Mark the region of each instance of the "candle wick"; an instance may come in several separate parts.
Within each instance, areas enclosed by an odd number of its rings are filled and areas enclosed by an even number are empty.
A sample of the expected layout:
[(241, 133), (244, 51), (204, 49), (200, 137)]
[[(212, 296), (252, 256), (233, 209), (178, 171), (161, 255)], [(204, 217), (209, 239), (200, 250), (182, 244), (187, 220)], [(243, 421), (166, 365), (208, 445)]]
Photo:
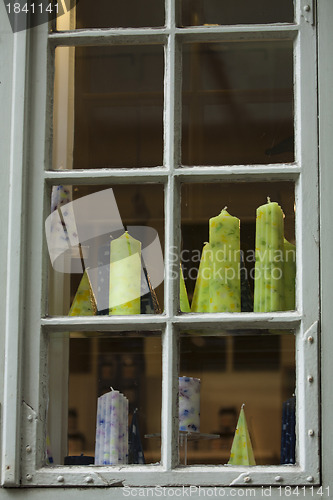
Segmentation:
[(113, 387), (111, 386), (110, 385), (110, 390), (113, 391), (114, 391)]
[(267, 202), (270, 203), (271, 203), (271, 201), (270, 197), (267, 197)]
[(223, 209), (223, 211), (226, 211), (228, 207), (226, 205)]
[(244, 409), (245, 405), (245, 403), (243, 403), (241, 407), (241, 409)]

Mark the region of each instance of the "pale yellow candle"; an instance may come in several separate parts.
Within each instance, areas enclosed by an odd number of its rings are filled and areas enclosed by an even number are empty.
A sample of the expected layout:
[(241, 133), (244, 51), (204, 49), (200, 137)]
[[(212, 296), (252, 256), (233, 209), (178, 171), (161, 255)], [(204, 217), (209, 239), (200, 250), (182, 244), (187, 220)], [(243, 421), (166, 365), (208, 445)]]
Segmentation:
[(110, 251), (110, 275), (109, 298), (109, 315), (121, 315), (140, 314), (141, 292), (141, 243), (129, 235), (126, 231), (123, 235), (111, 242)]
[(241, 312), (241, 306), (240, 267), (240, 223), (239, 219), (230, 215), (225, 207), (218, 216), (210, 219), (209, 224), (209, 241), (211, 246), (212, 268), (211, 276), (209, 284), (210, 302), (210, 312)]
[(180, 266), (180, 311), (183, 312), (190, 312), (190, 308), (187, 291), (183, 274), (182, 269)]
[(211, 247), (209, 243), (205, 243), (202, 252), (199, 269), (194, 291), (191, 307), (191, 312), (209, 312), (210, 308), (210, 298), (209, 285), (211, 277)]
[(282, 208), (275, 202), (271, 202), (268, 197), (268, 203), (257, 208), (256, 223), (256, 253), (254, 295), (254, 312), (267, 312), (284, 310), (284, 266), (283, 262), (284, 258), (284, 222)]

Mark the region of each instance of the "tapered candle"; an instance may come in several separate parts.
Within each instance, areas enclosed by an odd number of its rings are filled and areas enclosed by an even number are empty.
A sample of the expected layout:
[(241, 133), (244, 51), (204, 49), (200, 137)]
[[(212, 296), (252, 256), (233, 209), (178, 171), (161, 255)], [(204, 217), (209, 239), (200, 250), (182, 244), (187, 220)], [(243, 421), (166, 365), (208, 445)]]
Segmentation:
[(111, 242), (110, 249), (110, 274), (109, 297), (109, 315), (121, 315), (140, 314), (141, 280), (141, 243), (129, 235), (126, 231), (123, 235)]
[(209, 243), (205, 243), (202, 252), (199, 268), (192, 301), (191, 308), (191, 312), (209, 312), (210, 306), (210, 300), (209, 286), (211, 275), (211, 247)]
[(211, 218), (209, 222), (209, 240), (211, 247), (211, 269), (212, 269), (209, 283), (210, 305), (210, 312), (241, 312), (240, 275), (240, 223), (239, 219), (230, 215), (227, 211), (225, 207), (218, 216)]
[(230, 458), (228, 464), (235, 465), (256, 465), (254, 456), (250, 437), (244, 412), (243, 405), (241, 409), (237, 425), (231, 450)]
[(268, 197), (268, 203), (257, 208), (256, 223), (256, 247), (255, 254), (256, 258), (255, 267), (254, 300), (254, 312), (261, 312), (280, 311), (284, 310), (284, 281), (283, 277), (284, 267), (284, 222), (282, 208), (275, 202), (271, 202)]
[(180, 311), (183, 312), (190, 312), (190, 308), (187, 291), (183, 274), (182, 269), (180, 266)]
[(295, 291), (296, 269), (296, 247), (285, 239), (284, 240), (284, 290), (285, 306), (285, 310), (295, 310)]

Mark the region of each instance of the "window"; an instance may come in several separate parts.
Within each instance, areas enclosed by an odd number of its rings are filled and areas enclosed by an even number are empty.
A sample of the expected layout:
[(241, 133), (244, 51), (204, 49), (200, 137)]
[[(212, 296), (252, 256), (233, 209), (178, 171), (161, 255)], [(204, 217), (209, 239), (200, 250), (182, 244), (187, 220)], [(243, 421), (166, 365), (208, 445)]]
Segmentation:
[[(260, 0), (250, 12), (242, 2), (239, 11), (225, 2), (197, 2), (194, 8), (184, 1), (165, 0), (165, 21), (161, 1), (146, 6), (147, 20), (134, 16), (139, 25), (124, 14), (134, 12), (135, 5), (116, 8), (120, 18), (113, 27), (106, 5), (101, 18), (87, 14), (86, 2), (82, 0), (50, 33), (45, 25), (18, 39), (23, 49), (29, 37), (29, 95), (31, 128), (27, 151), (29, 178), (34, 194), (26, 194), (30, 223), (26, 228), (27, 272), (23, 345), (24, 376), (20, 414), (14, 400), (6, 411), (7, 426), (10, 413), (22, 418), (22, 451), (14, 422), (9, 428), (7, 447), (16, 466), (5, 474), (5, 484), (89, 486), (124, 485), (143, 486), (191, 484), (197, 486), (319, 484), (319, 408), (318, 401), (319, 289), (317, 133), (316, 59), (315, 25), (302, 2), (282, 2), (279, 9), (272, 5), (265, 18)], [(43, 224), (50, 214), (52, 193), (57, 186), (65, 186), (73, 203), (112, 189), (125, 227), (151, 227), (159, 237), (164, 257), (164, 283), (155, 285), (159, 307), (148, 314), (67, 316), (82, 273), (60, 273), (50, 266)], [(185, 312), (180, 310), (179, 266), (181, 262), (189, 297), (193, 298), (196, 274), (193, 256), (208, 238), (208, 221), (227, 205), (241, 218), (243, 252), (254, 249), (255, 210), (268, 196), (283, 206), (287, 238), (296, 242), (296, 305), (283, 311)], [(262, 418), (258, 409), (275, 389), (281, 394), (267, 403), (272, 424), (258, 449), (256, 467), (225, 466), (228, 453), (203, 440), (188, 447), (186, 458), (178, 430), (178, 376), (201, 377), (203, 404), (215, 414), (220, 406), (239, 409), (251, 383), (263, 392), (252, 418)], [(90, 435), (82, 436), (75, 428), (70, 437), (74, 452), (93, 447), (96, 397), (111, 378), (132, 398), (132, 409), (145, 398), (145, 410), (155, 413), (142, 432), (148, 435), (145, 450), (149, 465), (69, 467), (63, 463), (68, 449), (68, 427), (77, 425), (75, 407), (68, 418), (71, 400), (86, 413)], [(296, 464), (279, 465), (279, 445), (272, 435), (279, 433), (281, 406), (296, 386)], [(213, 389), (223, 390), (223, 377), (239, 396), (216, 403)], [(50, 437), (54, 465), (47, 464), (46, 435)], [(253, 264), (248, 260), (249, 288), (253, 288)], [(203, 434), (217, 434), (209, 418)], [(23, 456), (20, 474), (17, 465), (20, 452)], [(7, 391), (15, 385), (15, 380), (7, 380)], [(76, 260), (85, 261), (84, 247)], [(265, 374), (266, 390), (260, 383)], [(99, 388), (88, 386), (98, 380)], [(12, 343), (10, 353), (19, 348)], [(117, 363), (117, 376), (111, 373)], [(84, 391), (90, 392), (89, 404)]]

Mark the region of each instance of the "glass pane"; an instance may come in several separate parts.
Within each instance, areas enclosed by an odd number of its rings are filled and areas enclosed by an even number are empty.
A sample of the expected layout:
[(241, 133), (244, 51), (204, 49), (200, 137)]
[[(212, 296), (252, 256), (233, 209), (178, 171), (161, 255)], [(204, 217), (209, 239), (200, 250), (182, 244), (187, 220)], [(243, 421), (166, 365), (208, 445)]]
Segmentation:
[[(112, 465), (144, 463), (153, 463), (160, 460), (160, 447), (157, 441), (144, 437), (150, 433), (160, 433), (161, 395), (161, 339), (160, 332), (99, 333), (93, 332), (77, 332), (69, 334), (52, 334), (49, 345), (49, 389), (50, 401), (48, 413), (48, 462), (54, 464), (77, 465), (91, 464), (100, 465), (104, 463)], [(110, 436), (111, 423), (113, 431), (116, 426), (120, 436)], [(132, 432), (134, 424), (139, 432), (133, 440)], [(108, 413), (108, 405), (111, 395), (113, 408)], [(100, 410), (105, 403), (102, 416)]]
[[(295, 309), (296, 248), (295, 243), (295, 206), (294, 183), (285, 182), (225, 183), (187, 184), (182, 185), (182, 223), (181, 227), (182, 241), (181, 260), (184, 279), (192, 312), (264, 312)], [(186, 312), (181, 302), (180, 310)]]
[(101, 186), (53, 186), (51, 194), (51, 213), (46, 222), (46, 236), (51, 264), (48, 295), (48, 314), (52, 315), (139, 314), (157, 314), (163, 311), (163, 288), (164, 270), (163, 257), (164, 237), (164, 205), (162, 185), (136, 185)]
[[(182, 431), (180, 438), (180, 464), (229, 464), (240, 465), (269, 465), (295, 462), (295, 419), (294, 402), (295, 380), (295, 338), (292, 331), (257, 330), (227, 331), (221, 329), (215, 332), (192, 331), (182, 334), (180, 340), (180, 375), (200, 380), (200, 398), (190, 395), (193, 420), (198, 419), (200, 427), (195, 431)], [(244, 428), (239, 421), (242, 405), (250, 439), (245, 439)], [(234, 440), (237, 423), (239, 428), (238, 437)], [(182, 397), (180, 389), (180, 406), (182, 409)], [(187, 439), (187, 455), (184, 447)], [(246, 449), (247, 453), (242, 454), (241, 449)], [(292, 409), (287, 416), (286, 409)], [(182, 422), (182, 413), (180, 409), (180, 418)], [(285, 429), (289, 431), (288, 437)]]
[[(93, 4), (88, 0), (79, 0), (76, 4), (75, 13), (77, 29), (88, 28), (105, 28), (130, 27), (134, 28), (141, 27), (156, 27), (164, 25), (164, 0), (99, 0), (98, 3)], [(63, 11), (60, 6), (57, 25), (58, 30), (62, 30), (62, 23)]]
[(54, 113), (53, 169), (78, 168), (146, 167), (162, 165), (163, 161), (163, 91), (164, 59), (162, 46), (113, 46), (109, 47), (79, 47), (73, 48), (61, 47), (56, 50)]
[(189, 165), (265, 164), (270, 163), (293, 162), (294, 158), (293, 81), (293, 41), (257, 42), (199, 43), (185, 45), (183, 56), (183, 116), (182, 139), (182, 164)]
[(294, 11), (293, 0), (280, 0), (277, 2), (273, 0), (182, 0), (182, 23), (184, 26), (207, 25), (253, 24), (275, 23), (282, 22), (292, 23), (294, 20)]

